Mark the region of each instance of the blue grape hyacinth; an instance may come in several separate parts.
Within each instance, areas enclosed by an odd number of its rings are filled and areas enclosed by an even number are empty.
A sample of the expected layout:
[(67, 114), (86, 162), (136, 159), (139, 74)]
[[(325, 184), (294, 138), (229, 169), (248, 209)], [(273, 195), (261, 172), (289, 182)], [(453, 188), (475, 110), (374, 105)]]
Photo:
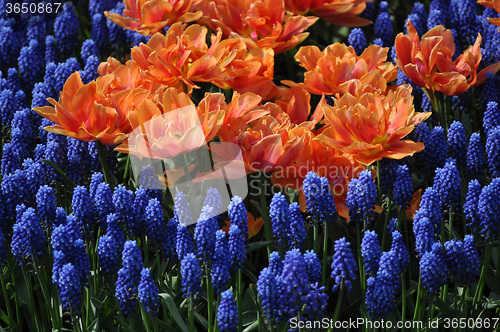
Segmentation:
[(19, 265), (23, 265), (27, 261), (35, 257), (44, 255), (45, 247), (45, 235), (41, 224), (36, 213), (35, 209), (30, 207), (25, 210), (17, 220), (13, 227), (13, 232), (11, 245), (13, 253)]
[(351, 179), (349, 183), (349, 188), (347, 193), (346, 204), (349, 209), (349, 215), (352, 222), (357, 222), (368, 221), (374, 210), (377, 197), (377, 191), (376, 184), (374, 183), (371, 171), (366, 170), (361, 172), (358, 178)]
[(356, 271), (358, 270), (357, 264), (353, 254), (350, 248), (350, 243), (346, 241), (345, 236), (335, 241), (334, 250), (333, 261), (331, 265), (332, 270), (331, 277), (335, 280), (335, 284), (332, 289), (333, 292), (336, 292), (342, 284), (347, 288), (348, 292), (352, 292), (352, 282), (350, 281), (357, 279)]
[(150, 268), (143, 268), (141, 272), (141, 277), (138, 288), (138, 294), (139, 300), (148, 314), (156, 315), (159, 308), (159, 299), (158, 288), (155, 284), (151, 276)]
[(325, 177), (319, 177), (317, 173), (309, 172), (303, 182), (303, 190), (306, 198), (307, 210), (319, 224), (328, 221), (333, 221), (333, 216), (336, 212), (336, 206), (329, 185), (328, 179)]
[(116, 283), (116, 288), (115, 295), (119, 302), (121, 312), (125, 315), (130, 315), (135, 312), (138, 295), (138, 288), (141, 275), (140, 275), (143, 265), (141, 253), (136, 242), (130, 240), (125, 243), (122, 255), (122, 267), (118, 272), (118, 277)]
[(201, 290), (201, 282), (202, 274), (200, 264), (197, 258), (194, 253), (187, 253), (181, 262), (181, 266), (180, 270), (182, 281), (182, 291), (184, 296), (187, 297), (196, 298), (200, 294)]
[(228, 243), (226, 237), (226, 233), (222, 230), (217, 230), (215, 234), (216, 238), (215, 245), (215, 249), (211, 271), (211, 275), (213, 287), (216, 291), (218, 293), (222, 292), (223, 289), (226, 289), (230, 279), (230, 263), (227, 258), (228, 250)]
[(440, 287), (445, 285), (448, 274), (445, 254), (441, 243), (436, 242), (432, 245), (431, 250), (423, 254), (419, 262), (422, 284), (422, 286), (431, 294), (436, 295), (440, 292)]
[(367, 230), (364, 234), (361, 244), (361, 254), (363, 258), (364, 262), (365, 272), (368, 275), (374, 275), (378, 271), (379, 265), (379, 261), (382, 254), (380, 246), (377, 235), (374, 231)]
[(480, 222), (480, 232), (484, 235), (486, 240), (491, 241), (497, 239), (500, 231), (500, 178), (494, 178), (491, 183), (483, 188), (479, 197), (478, 205), (477, 209)]
[(217, 314), (218, 326), (221, 332), (236, 332), (238, 325), (238, 310), (232, 293), (229, 289), (221, 293), (221, 298)]

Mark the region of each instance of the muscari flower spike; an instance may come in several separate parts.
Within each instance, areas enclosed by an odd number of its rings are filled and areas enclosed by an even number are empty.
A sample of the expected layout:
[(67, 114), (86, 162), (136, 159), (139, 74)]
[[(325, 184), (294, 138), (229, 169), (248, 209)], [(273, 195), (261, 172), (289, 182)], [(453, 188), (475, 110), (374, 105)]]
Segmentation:
[(193, 238), (187, 226), (181, 223), (177, 223), (176, 246), (176, 250), (178, 257), (178, 261), (182, 261), (185, 256), (190, 253), (195, 253), (195, 244)]
[(461, 170), (465, 166), (467, 146), (466, 132), (461, 122), (455, 120), (450, 126), (447, 137), (448, 151), (450, 157), (457, 161), (458, 166)]
[(138, 294), (139, 300), (142, 304), (145, 310), (148, 314), (152, 314), (156, 316), (159, 308), (159, 297), (158, 288), (155, 284), (151, 276), (150, 268), (143, 268), (141, 272), (141, 277), (138, 288)]
[(197, 248), (197, 255), (208, 265), (212, 260), (213, 253), (215, 249), (216, 235), (218, 228), (218, 222), (217, 217), (213, 217), (206, 219), (205, 218), (206, 215), (213, 215), (213, 208), (209, 206), (205, 205), (202, 210), (200, 217), (195, 227), (194, 238), (196, 242)]
[(200, 264), (194, 253), (187, 253), (181, 262), (181, 267), (180, 269), (182, 281), (182, 287), (183, 295), (186, 297), (196, 298), (201, 291), (201, 282), (202, 274)]
[(13, 227), (13, 232), (11, 244), (12, 252), (16, 259), (19, 265), (23, 265), (27, 261), (35, 257), (40, 257), (44, 255), (45, 248), (44, 244), (45, 240), (45, 235), (41, 224), (36, 214), (35, 209), (30, 207), (25, 210), (17, 220)]
[(352, 292), (352, 284), (351, 280), (357, 279), (356, 272), (358, 269), (353, 253), (349, 247), (350, 243), (346, 241), (345, 236), (335, 241), (334, 250), (333, 261), (331, 266), (332, 270), (331, 277), (335, 280), (335, 284), (332, 289), (333, 292), (336, 292), (342, 284), (347, 288), (348, 292)]
[(60, 272), (59, 277), (56, 283), (57, 290), (62, 303), (63, 308), (67, 308), (71, 310), (73, 314), (78, 316), (80, 312), (81, 301), (82, 297), (82, 286), (79, 280), (78, 273), (75, 267), (70, 263), (66, 263), (68, 264), (63, 265)]
[(241, 197), (237, 196), (233, 196), (228, 207), (228, 213), (231, 223), (235, 225), (240, 229), (245, 241), (245, 243), (248, 238), (248, 216), (246, 208)]
[(296, 202), (292, 202), (289, 206), (288, 210), (289, 220), (289, 236), (288, 234), (289, 244), (290, 248), (295, 248), (302, 249), (303, 243), (307, 236), (304, 220), (300, 209), (300, 205)]
[(487, 241), (493, 241), (498, 238), (498, 235), (500, 231), (500, 178), (494, 178), (491, 183), (483, 188), (479, 197), (477, 212), (480, 221), (480, 233), (484, 235)]
[(397, 167), (395, 176), (394, 189), (393, 191), (395, 204), (399, 205), (403, 209), (407, 208), (410, 204), (413, 192), (413, 186), (412, 181), (411, 174), (407, 165), (401, 165)]
[(138, 294), (138, 287), (140, 280), (140, 273), (143, 268), (143, 265), (141, 253), (136, 242), (130, 240), (125, 243), (122, 255), (122, 267), (118, 272), (118, 277), (116, 283), (116, 290), (115, 295), (119, 302), (121, 312), (127, 316), (135, 312)]
[(264, 315), (273, 323), (280, 319), (282, 313), (283, 303), (281, 300), (281, 295), (282, 297), (280, 286), (278, 282), (276, 274), (269, 268), (264, 268), (260, 273), (257, 284), (257, 291), (259, 295)]
[(500, 126), (500, 108), (498, 107), (498, 103), (494, 101), (490, 101), (486, 106), (486, 111), (484, 111), (483, 125), (484, 131), (486, 135), (494, 128)]
[(367, 310), (372, 319), (383, 319), (387, 318), (394, 308), (395, 296), (400, 287), (399, 280), (399, 264), (397, 256), (394, 251), (389, 251), (383, 253), (380, 259), (380, 264), (376, 277), (369, 277), (367, 281), (366, 302)]
[(477, 179), (472, 179), (468, 185), (468, 189), (465, 201), (463, 208), (467, 222), (468, 220), (467, 227), (471, 228), (475, 232), (480, 224), (480, 220), (478, 214), (478, 207), (479, 199), (482, 189), (481, 185)]
[(156, 198), (151, 198), (145, 210), (143, 219), (145, 224), (145, 234), (147, 237), (149, 242), (155, 246), (161, 245), (161, 236), (164, 232), (164, 213), (160, 203)]
[(332, 217), (336, 210), (335, 202), (329, 186), (328, 179), (324, 177), (319, 177), (317, 173), (309, 172), (303, 182), (303, 190), (306, 198), (307, 210), (317, 222), (322, 223), (326, 221), (333, 221)]
[(310, 283), (304, 258), (298, 249), (290, 249), (285, 255), (283, 270), (281, 277), (282, 279), (282, 294), (281, 298), (283, 305), (288, 311), (286, 314), (290, 317), (296, 316), (299, 312), (303, 303), (302, 298), (308, 294)]
[(312, 283), (319, 282), (321, 278), (322, 272), (321, 264), (316, 254), (313, 250), (307, 250), (303, 255), (305, 263), (307, 273), (309, 277), (309, 279)]
[(367, 46), (367, 41), (365, 35), (361, 29), (359, 28), (356, 28), (352, 29), (348, 37), (348, 41), (351, 46), (355, 49), (357, 55), (360, 55), (368, 45)]
[(441, 243), (435, 242), (432, 246), (430, 251), (423, 254), (421, 258), (419, 263), (422, 283), (422, 286), (427, 289), (430, 294), (436, 295), (440, 292), (440, 287), (444, 285), (446, 281), (448, 274), (445, 254), (443, 249)]
[(361, 244), (361, 253), (364, 262), (365, 272), (368, 275), (375, 275), (378, 270), (379, 266), (379, 261), (382, 254), (380, 246), (376, 232), (374, 231), (367, 230), (364, 234)]
[(278, 243), (283, 246), (287, 243), (289, 232), (288, 233), (289, 223), (289, 205), (285, 195), (279, 193), (275, 193), (271, 201), (269, 209), (269, 216), (271, 217), (271, 221), (273, 234)]
[(242, 232), (238, 226), (231, 224), (229, 230), (229, 249), (231, 264), (231, 269), (236, 270), (244, 267), (244, 264), (246, 256), (245, 240), (243, 236)]
[[(102, 231), (106, 231), (107, 224), (106, 221), (108, 215), (115, 212), (115, 206), (114, 208), (112, 197), (113, 197), (113, 193), (108, 183), (102, 182), (97, 185), (94, 195), (90, 194), (93, 199), (93, 203), (98, 223)], [(90, 187), (92, 190), (92, 182)], [(94, 176), (91, 178), (94, 179)]]
[(229, 289), (221, 293), (221, 298), (220, 303), (218, 309), (217, 316), (218, 326), (221, 332), (236, 332), (238, 325), (238, 310), (232, 293)]
[(269, 258), (269, 269), (277, 276), (281, 275), (283, 270), (283, 263), (279, 254), (277, 251), (274, 251), (270, 253)]
[(456, 161), (450, 158), (446, 163), (443, 168), (437, 168), (433, 186), (440, 200), (442, 208), (450, 207), (452, 206), (457, 208), (460, 201), (461, 180), (459, 171), (456, 165)]
[(382, 46), (386, 47), (393, 44), (393, 29), (392, 24), (388, 10), (388, 5), (387, 1), (382, 1), (379, 5), (379, 11), (374, 24), (374, 34), (375, 38), (380, 38), (382, 42)]
[(488, 132), (486, 144), (486, 150), (487, 158), (489, 169), (489, 174), (493, 177), (500, 177), (500, 126), (496, 126), (498, 127), (493, 128)]
[(226, 237), (226, 233), (222, 230), (217, 230), (215, 234), (216, 238), (215, 245), (215, 249), (211, 271), (211, 275), (213, 287), (217, 293), (219, 293), (226, 289), (230, 279), (230, 263), (227, 258), (228, 248), (228, 243)]
[(367, 221), (372, 214), (372, 210), (375, 208), (375, 204), (377, 197), (377, 191), (376, 184), (374, 183), (371, 171), (366, 170), (361, 172), (357, 179), (352, 179), (349, 183), (349, 188), (347, 194), (346, 203), (349, 210), (349, 215), (352, 222), (358, 222)]
[(484, 169), (486, 166), (486, 162), (484, 145), (482, 144), (480, 134), (478, 133), (473, 133), (469, 139), (469, 143), (467, 151), (466, 162), (466, 170), (469, 178), (474, 179), (482, 180)]

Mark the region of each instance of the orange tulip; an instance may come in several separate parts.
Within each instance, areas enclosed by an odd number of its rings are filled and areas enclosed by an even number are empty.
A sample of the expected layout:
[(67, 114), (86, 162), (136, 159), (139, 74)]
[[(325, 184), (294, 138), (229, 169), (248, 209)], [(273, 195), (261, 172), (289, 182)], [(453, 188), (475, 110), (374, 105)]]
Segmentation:
[(269, 100), (275, 98), (279, 93), (278, 89), (273, 82), (274, 70), (274, 51), (270, 48), (254, 48), (249, 50), (245, 48), (240, 48), (234, 58), (226, 68), (227, 76), (223, 80), (217, 81), (212, 81), (213, 84), (226, 89), (232, 89), (242, 93), (251, 92), (261, 96), (265, 100)]
[(117, 60), (115, 58), (109, 57), (106, 62), (101, 63), (98, 68), (98, 72), (101, 77), (106, 76), (104, 90), (106, 94), (110, 94), (116, 91), (120, 91), (128, 89), (142, 88), (154, 92), (159, 89), (161, 85), (146, 78), (141, 74), (138, 65), (133, 61), (129, 60), (123, 65)]
[[(315, 46), (302, 46), (294, 57), (307, 71), (304, 75), (305, 88), (311, 93), (329, 95), (342, 94), (349, 91), (351, 85), (359, 80), (365, 83), (373, 85), (381, 82), (377, 79), (374, 79), (375, 72), (379, 72), (385, 80), (381, 85), (375, 86), (377, 88), (385, 88), (386, 83), (394, 80), (397, 76), (397, 68), (389, 62), (386, 62), (388, 48), (384, 48), (374, 45), (368, 46), (361, 55), (357, 56), (353, 48), (340, 43), (336, 43), (329, 46), (322, 52)], [(291, 84), (288, 80), (283, 82), (287, 84)]]
[(202, 1), (193, 8), (203, 11), (203, 16), (200, 20), (203, 24), (209, 27), (213, 30), (222, 29), (224, 36), (227, 37), (238, 35), (244, 38), (248, 42), (259, 48), (272, 48), (275, 53), (279, 53), (284, 52), (294, 47), (304, 40), (308, 34), (303, 32), (314, 23), (318, 19), (314, 17), (292, 16), (285, 13), (284, 1), (266, 0), (216, 0), (214, 1)]
[(181, 92), (191, 93), (192, 88), (198, 87), (193, 82), (204, 82), (224, 78), (223, 68), (228, 61), (225, 49), (218, 46), (222, 37), (220, 32), (212, 41), (212, 45), (209, 49), (206, 43), (207, 28), (195, 24), (188, 27), (183, 26), (180, 22), (170, 27), (165, 36), (157, 32), (149, 41), (147, 45), (142, 44), (133, 48), (131, 52), (132, 57), (147, 79), (172, 87), (176, 87)]
[(414, 217), (416, 213), (419, 209), (421, 201), (422, 189), (419, 189), (413, 193), (410, 203), (410, 206), (406, 208), (406, 218), (409, 220), (413, 220)]
[(301, 189), (303, 181), (309, 171), (315, 172), (320, 176), (328, 178), (333, 194), (337, 196), (347, 193), (349, 179), (356, 176), (367, 167), (348, 158), (340, 152), (315, 139), (317, 136), (311, 131), (303, 127), (295, 127), (290, 132), (291, 138), (298, 137), (302, 142), (300, 149), (294, 157), (282, 163), (281, 167), (276, 168), (272, 175), (271, 179), (274, 185), (283, 188)]
[[(224, 120), (224, 111), (220, 109), (211, 109), (207, 107), (196, 109), (193, 103), (187, 94), (178, 92), (175, 88), (169, 88), (158, 98), (158, 104), (149, 99), (144, 100), (138, 107), (136, 112), (130, 116), (130, 121), (135, 129), (130, 138), (115, 149), (120, 152), (131, 153), (141, 158), (144, 157), (157, 159), (170, 158), (200, 148), (216, 135)], [(207, 94), (201, 104), (213, 105), (209, 99), (218, 97)]]
[(440, 25), (433, 28), (423, 35), (420, 39), (416, 30), (409, 20), (407, 26), (408, 36), (401, 33), (396, 37), (395, 44), (397, 57), (396, 61), (398, 66), (413, 83), (428, 90), (439, 91), (447, 95), (456, 95), (465, 92), (470, 87), (484, 83), (486, 72), (491, 71), (496, 73), (500, 68), (500, 63), (489, 66), (477, 73), (481, 58), (481, 51), (480, 46), (482, 38), (479, 33), (474, 45), (467, 48), (454, 62), (452, 57), (455, 52), (455, 47), (452, 32)]
[(325, 116), (325, 121), (328, 126), (316, 139), (350, 156), (355, 160), (363, 164), (368, 165), (385, 157), (395, 159), (399, 159), (420, 151), (424, 148), (424, 144), (414, 142), (410, 140), (401, 140), (413, 130), (415, 125), (429, 117), (432, 113), (415, 113), (411, 93), (411, 87), (407, 85), (402, 85), (393, 90), (389, 90), (386, 95), (375, 93), (366, 93), (355, 95), (347, 93), (335, 101), (335, 106), (323, 105)]
[(56, 125), (44, 128), (48, 131), (68, 136), (79, 140), (92, 141), (98, 140), (107, 145), (116, 145), (125, 139), (132, 129), (129, 120), (129, 114), (135, 111), (136, 106), (149, 96), (150, 91), (143, 89), (129, 89), (109, 94), (103, 92), (108, 82), (114, 79), (111, 73), (87, 84), (83, 84), (79, 72), (75, 72), (68, 78), (61, 93), (59, 103), (52, 98), (48, 98), (49, 103), (54, 105), (34, 108), (37, 113), (57, 124)]
[(308, 13), (311, 13), (324, 19), (336, 25), (352, 27), (362, 26), (372, 23), (368, 20), (360, 17), (357, 15), (361, 14), (366, 7), (365, 3), (373, 0), (285, 0), (286, 9), (290, 11), (295, 15), (304, 15)]
[(241, 92), (270, 92), (273, 88), (272, 78), (274, 69), (273, 52), (269, 49), (249, 50), (243, 39), (239, 38), (230, 38), (222, 40), (222, 33), (219, 28), (217, 35), (212, 35), (210, 48), (206, 42), (207, 28), (196, 24), (186, 27), (179, 23), (170, 27), (166, 35), (156, 34), (151, 38), (147, 45), (136, 46), (131, 51), (133, 59), (141, 70), (146, 79), (171, 87), (175, 87), (181, 92), (191, 93), (193, 88), (198, 88), (194, 82), (210, 82), (222, 88), (232, 88)]
[[(495, 10), (500, 13), (500, 0), (478, 0), (477, 2), (482, 5)], [(489, 21), (496, 26), (500, 27), (500, 18), (488, 18)], [(499, 31), (500, 33), (500, 28)]]
[[(306, 119), (310, 111), (310, 95), (300, 87), (292, 87), (284, 97), (289, 98), (288, 102), (280, 100), (275, 103), (268, 103), (253, 111), (256, 116), (262, 115), (254, 121), (245, 122), (236, 120), (229, 123), (235, 128), (231, 131), (220, 129), (224, 134), (220, 136), (226, 141), (237, 143), (241, 147), (248, 172), (259, 170), (269, 172), (274, 170), (278, 167), (287, 167), (300, 158), (301, 151), (305, 148), (306, 141), (304, 138), (322, 118), (321, 105), (325, 103), (324, 98), (320, 103), (310, 119)], [(261, 115), (262, 110), (267, 113)]]
[(116, 24), (127, 29), (136, 31), (144, 35), (152, 35), (164, 28), (178, 22), (191, 22), (199, 19), (202, 15), (201, 11), (195, 12), (189, 12), (192, 2), (191, 0), (124, 0), (125, 8), (122, 16), (116, 13), (105, 12), (106, 17)]
[[(247, 212), (248, 216), (247, 222), (248, 228), (248, 238), (251, 238), (259, 233), (264, 223), (264, 221), (262, 217), (257, 218), (257, 219), (249, 212)], [(229, 232), (230, 225), (230, 221), (229, 220), (225, 220), (225, 226), (222, 227), (222, 230), (227, 233)]]

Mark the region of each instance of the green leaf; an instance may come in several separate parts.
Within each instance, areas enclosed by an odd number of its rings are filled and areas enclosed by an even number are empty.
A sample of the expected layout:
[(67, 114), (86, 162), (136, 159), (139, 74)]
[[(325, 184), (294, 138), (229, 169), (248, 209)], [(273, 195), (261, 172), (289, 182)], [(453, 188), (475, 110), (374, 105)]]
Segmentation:
[(250, 332), (258, 329), (258, 321), (256, 321), (254, 322), (246, 328), (245, 328), (243, 332)]
[(195, 311), (195, 313), (194, 313), (196, 321), (198, 322), (203, 326), (204, 330), (208, 330), (208, 322), (206, 318)]
[(436, 297), (436, 305), (440, 310), (443, 314), (444, 317), (455, 318), (455, 317), (458, 318), (460, 317), (460, 313), (451, 306), (445, 302), (439, 297)]
[(98, 318), (94, 320), (88, 328), (87, 331), (96, 332), (100, 331), (99, 324), (99, 320)]
[(6, 324), (10, 326), (11, 324), (10, 318), (7, 315), (1, 308), (0, 311), (0, 319), (4, 321)]
[(76, 185), (64, 172), (60, 167), (51, 161), (46, 159), (42, 159), (42, 163), (43, 162), (52, 167), (62, 178), (68, 185), (71, 189), (75, 188), (76, 186)]
[(257, 250), (263, 248), (272, 243), (272, 241), (260, 241), (258, 242), (254, 242), (247, 244), (247, 246), (246, 251), (247, 255), (252, 252)]
[(165, 293), (161, 293), (158, 295), (164, 299), (169, 310), (172, 315), (173, 318), (177, 324), (181, 329), (184, 332), (189, 332), (189, 330), (184, 321), (180, 313), (176, 304), (171, 296)]

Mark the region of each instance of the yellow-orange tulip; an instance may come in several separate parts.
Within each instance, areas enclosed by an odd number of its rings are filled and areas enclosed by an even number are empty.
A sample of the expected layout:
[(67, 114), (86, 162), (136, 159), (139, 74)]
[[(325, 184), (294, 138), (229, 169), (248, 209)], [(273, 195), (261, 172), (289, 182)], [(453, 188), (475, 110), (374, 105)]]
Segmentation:
[(309, 27), (316, 22), (317, 17), (292, 16), (285, 13), (284, 1), (266, 0), (216, 0), (214, 1), (202, 1), (193, 8), (203, 11), (203, 15), (200, 20), (204, 25), (208, 26), (213, 30), (222, 29), (224, 36), (227, 37), (238, 35), (244, 38), (248, 42), (259, 48), (272, 48), (275, 53), (279, 53), (284, 52), (294, 47), (304, 40), (308, 34), (303, 32)]
[(123, 16), (116, 13), (104, 12), (107, 18), (124, 28), (136, 31), (144, 35), (152, 35), (165, 27), (178, 22), (191, 22), (199, 19), (202, 15), (201, 11), (195, 12), (189, 11), (192, 4), (192, 0), (124, 0), (125, 8), (123, 11)]
[(147, 44), (142, 44), (133, 48), (131, 52), (132, 57), (147, 79), (172, 87), (176, 87), (181, 92), (191, 93), (192, 88), (196, 87), (194, 81), (203, 82), (214, 80), (222, 80), (224, 76), (224, 66), (233, 58), (228, 58), (226, 50), (219, 45), (222, 36), (220, 32), (213, 40), (210, 49), (206, 42), (207, 28), (195, 24), (184, 28), (180, 22), (170, 27), (166, 35), (158, 33), (153, 36)]
[(422, 143), (417, 143), (410, 140), (401, 140), (413, 130), (415, 125), (429, 117), (432, 113), (415, 113), (411, 93), (411, 87), (407, 85), (401, 85), (395, 90), (389, 90), (386, 95), (375, 93), (364, 93), (357, 96), (347, 93), (335, 101), (335, 106), (323, 105), (325, 120), (328, 126), (316, 139), (350, 156), (356, 161), (366, 165), (370, 164), (385, 157), (395, 159), (400, 159), (419, 151), (425, 147)]
[(129, 120), (129, 114), (135, 111), (136, 107), (150, 95), (150, 91), (145, 89), (128, 89), (109, 94), (102, 93), (108, 82), (114, 79), (111, 73), (87, 84), (83, 84), (79, 72), (75, 72), (67, 80), (62, 91), (58, 102), (51, 98), (47, 99), (52, 106), (48, 106), (33, 108), (37, 113), (57, 124), (56, 125), (44, 128), (48, 131), (68, 136), (79, 140), (92, 141), (100, 140), (104, 145), (114, 145), (123, 141), (132, 130)]
[[(357, 56), (353, 48), (340, 43), (336, 43), (329, 46), (322, 51), (317, 46), (307, 46), (301, 47), (294, 58), (308, 71), (304, 74), (304, 79), (305, 87), (310, 93), (330, 95), (342, 94), (349, 91), (351, 85), (359, 80), (367, 84), (373, 85), (377, 88), (383, 88), (387, 82), (393, 81), (397, 76), (397, 69), (391, 62), (386, 62), (388, 48), (384, 48), (374, 45), (368, 46), (361, 55)], [(372, 79), (376, 72), (380, 73), (386, 82), (379, 86), (374, 85), (381, 81)], [(285, 81), (286, 85), (291, 82)]]
[(253, 49), (240, 48), (232, 61), (226, 67), (226, 76), (223, 80), (211, 82), (218, 86), (227, 89), (231, 88), (241, 93), (251, 92), (260, 95), (263, 100), (269, 100), (275, 98), (279, 93), (278, 89), (273, 82), (274, 72), (274, 51), (270, 48), (251, 48)]
[(396, 61), (398, 66), (413, 83), (428, 90), (439, 91), (447, 95), (455, 95), (463, 93), (472, 86), (478, 85), (484, 82), (485, 76), (488, 71), (497, 72), (500, 68), (500, 63), (491, 65), (477, 73), (481, 58), (481, 37), (479, 33), (474, 45), (465, 50), (454, 62), (452, 57), (455, 52), (455, 47), (452, 32), (439, 25), (431, 29), (420, 38), (412, 23), (408, 21), (407, 26), (408, 35), (401, 33), (396, 37), (395, 46), (397, 57)]
[(286, 9), (290, 11), (295, 15), (304, 15), (308, 13), (311, 13), (324, 19), (336, 25), (352, 27), (362, 26), (372, 23), (368, 20), (360, 17), (357, 15), (361, 14), (366, 7), (365, 3), (373, 0), (285, 0)]
[[(137, 156), (157, 159), (170, 158), (199, 148), (214, 137), (224, 121), (224, 111), (220, 109), (212, 110), (208, 108), (197, 110), (187, 94), (178, 92), (175, 88), (168, 88), (158, 98), (158, 104), (150, 99), (144, 100), (138, 107), (136, 112), (130, 116), (130, 121), (135, 129), (130, 139), (124, 142), (115, 149), (118, 151), (133, 154)], [(210, 98), (209, 94), (204, 98)]]

